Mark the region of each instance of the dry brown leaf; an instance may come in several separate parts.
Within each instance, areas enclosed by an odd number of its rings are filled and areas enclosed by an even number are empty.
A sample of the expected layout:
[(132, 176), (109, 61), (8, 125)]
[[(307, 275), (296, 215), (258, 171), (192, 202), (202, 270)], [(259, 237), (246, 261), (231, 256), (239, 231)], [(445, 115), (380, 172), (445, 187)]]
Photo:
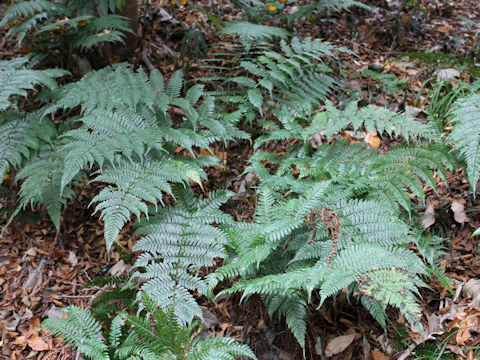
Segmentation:
[(373, 360), (389, 360), (390, 358), (390, 357), (384, 354), (379, 350), (378, 349), (374, 349), (373, 351), (372, 349), (371, 355)]
[(40, 336), (33, 336), (27, 340), (27, 342), (29, 346), (32, 350), (38, 351), (42, 351), (51, 350), (51, 349), (48, 343), (43, 340)]
[(26, 336), (22, 335), (18, 337), (13, 341), (13, 343), (11, 344), (22, 346), (20, 345), (25, 345), (27, 343), (27, 339)]
[(328, 342), (328, 343), (325, 350), (325, 355), (328, 357), (338, 354), (344, 351), (353, 341), (356, 335), (355, 333), (352, 334), (339, 336), (334, 338)]
[(109, 271), (109, 273), (113, 276), (119, 276), (125, 273), (130, 267), (130, 265), (125, 263), (122, 258), (121, 260), (116, 263)]
[(381, 140), (379, 136), (373, 135), (369, 133), (368, 132), (365, 136), (364, 141), (370, 145), (371, 147), (378, 148), (380, 147)]
[(436, 220), (434, 214), (435, 213), (433, 204), (429, 204), (426, 209), (424, 214), (426, 215), (430, 215), (422, 219), (422, 225), (426, 228), (428, 228), (434, 224)]
[(465, 213), (464, 212), (464, 204), (459, 200), (454, 200), (452, 203), (451, 208), (454, 214), (454, 218), (456, 222), (461, 223), (465, 223), (468, 219)]

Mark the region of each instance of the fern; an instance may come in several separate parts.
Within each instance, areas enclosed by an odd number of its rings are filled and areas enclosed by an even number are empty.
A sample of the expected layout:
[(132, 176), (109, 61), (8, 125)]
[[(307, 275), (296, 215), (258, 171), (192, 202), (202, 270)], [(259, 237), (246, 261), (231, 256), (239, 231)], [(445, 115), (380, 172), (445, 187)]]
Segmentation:
[(270, 26), (259, 25), (246, 22), (228, 22), (222, 30), (220, 34), (230, 34), (237, 35), (241, 37), (245, 37), (257, 40), (257, 39), (270, 40), (274, 37), (284, 38), (288, 36), (289, 32), (284, 29)]
[(472, 94), (455, 102), (454, 107), (451, 112), (452, 116), (450, 121), (453, 125), (453, 129), (450, 135), (450, 139), (454, 142), (454, 150), (458, 151), (465, 160), (466, 164), (466, 173), (472, 189), (475, 189), (480, 175), (480, 119), (479, 115), (480, 103), (480, 95), (476, 94)]
[(80, 3), (76, 0), (63, 0), (58, 2), (41, 0), (33, 0), (29, 1), (21, 1), (9, 7), (4, 16), (0, 21), (0, 27), (10, 24), (16, 24), (9, 29), (8, 35), (16, 35), (20, 46), (27, 34), (35, 31), (35, 40), (40, 43), (44, 40), (46, 45), (51, 47), (52, 43), (49, 39), (58, 33), (57, 43), (66, 42), (74, 47), (87, 50), (102, 42), (123, 42), (126, 33), (133, 32), (129, 27), (127, 18), (114, 14), (108, 14), (109, 10), (113, 12), (123, 6), (123, 1), (113, 1), (105, 0), (98, 2), (81, 1)]
[(133, 266), (142, 270), (133, 276), (148, 280), (140, 288), (164, 310), (172, 305), (176, 317), (183, 323), (190, 323), (194, 316), (202, 317), (202, 313), (195, 300), (189, 291), (197, 290), (201, 294), (206, 294), (207, 287), (204, 281), (195, 273), (203, 266), (210, 266), (214, 257), (225, 257), (224, 246), (226, 242), (225, 234), (219, 229), (211, 225), (212, 223), (221, 224), (233, 221), (217, 208), (233, 194), (221, 191), (211, 193), (209, 201), (195, 199), (184, 191), (176, 192), (178, 206), (162, 208), (157, 214), (148, 221), (142, 220), (136, 232), (144, 235), (135, 245), (134, 250), (143, 252)]
[(28, 205), (34, 207), (38, 205), (44, 206), (48, 214), (58, 231), (59, 230), (62, 210), (67, 201), (73, 197), (74, 193), (72, 189), (68, 188), (61, 191), (61, 183), (63, 164), (62, 154), (58, 152), (58, 145), (52, 144), (53, 145), (46, 144), (40, 148), (38, 154), (30, 158), (29, 160), (17, 174), (17, 180), (24, 179), (20, 191), (19, 208), (24, 208)]
[[(266, 153), (258, 152), (249, 161), (253, 164), (247, 169), (255, 172), (263, 184), (273, 189), (280, 190), (286, 189), (299, 193), (303, 192), (307, 184), (321, 180), (329, 179), (340, 185), (349, 187), (359, 196), (363, 193), (367, 198), (380, 200), (391, 208), (396, 209), (400, 205), (408, 211), (412, 208), (410, 194), (412, 193), (424, 199), (423, 183), (427, 184), (434, 189), (436, 182), (433, 174), (435, 171), (441, 179), (446, 180), (446, 170), (454, 168), (455, 162), (447, 147), (435, 144), (415, 145), (398, 145), (385, 154), (378, 153), (362, 144), (347, 145), (344, 141), (336, 141), (332, 144), (320, 145), (310, 157), (303, 152), (293, 153), (287, 159), (267, 157)], [(261, 163), (266, 160), (279, 165), (275, 174), (270, 174)], [(298, 181), (293, 175), (294, 170), (299, 172)]]
[(74, 305), (72, 305), (64, 309), (67, 319), (56, 317), (49, 318), (43, 322), (43, 326), (49, 330), (55, 337), (60, 337), (68, 344), (78, 348), (81, 353), (93, 360), (103, 360), (110, 359), (108, 352), (108, 347), (104, 342), (101, 330), (101, 326), (91, 314), (86, 310)]
[(50, 141), (56, 134), (56, 130), (52, 122), (48, 120), (41, 120), (37, 114), (26, 114), (11, 112), (5, 112), (0, 115), (0, 140), (3, 145), (0, 151), (0, 179), (3, 179), (5, 174), (11, 166), (19, 168), (23, 160), (28, 159), (32, 153), (39, 148), (42, 141)]
[[(303, 347), (306, 329), (306, 301), (313, 290), (318, 290), (322, 301), (349, 286), (358, 286), (358, 292), (373, 299), (384, 306), (390, 305), (398, 307), (412, 322), (418, 321), (420, 310), (417, 301), (417, 287), (425, 286), (419, 277), (426, 274), (426, 268), (416, 254), (402, 247), (413, 241), (409, 227), (381, 202), (342, 199), (326, 194), (339, 193), (339, 187), (324, 182), (320, 185), (312, 185), (302, 197), (274, 201), (267, 189), (259, 208), (260, 213), (255, 222), (246, 229), (242, 226), (226, 231), (233, 238), (229, 243), (236, 248), (237, 252), (226, 265), (208, 276), (209, 286), (213, 289), (219, 280), (240, 275), (246, 278), (223, 292), (244, 292), (244, 298), (257, 293), (263, 296), (270, 314), (277, 310), (279, 314), (286, 316), (287, 324)], [(332, 229), (323, 224), (318, 209), (331, 209), (331, 213), (338, 217), (337, 235), (332, 237)], [(316, 223), (308, 220), (312, 214), (317, 214)]]
[(250, 359), (257, 359), (247, 345), (240, 344), (231, 338), (214, 338), (209, 336), (203, 339), (198, 336), (202, 327), (196, 322), (188, 326), (183, 326), (176, 317), (172, 308), (168, 308), (164, 311), (160, 309), (144, 294), (142, 299), (146, 309), (142, 313), (130, 314), (121, 310), (108, 324), (109, 332), (102, 332), (102, 324), (88, 311), (73, 305), (64, 309), (67, 318), (52, 317), (45, 320), (42, 325), (54, 335), (62, 338), (64, 342), (78, 348), (80, 353), (93, 360), (102, 360), (134, 358), (147, 360), (160, 359), (188, 359), (195, 360), (226, 359), (233, 360), (240, 357)]
[[(445, 182), (447, 169), (453, 169), (455, 163), (447, 148), (440, 144), (426, 143), (422, 145), (400, 144), (383, 155), (361, 144), (348, 145), (340, 140), (320, 146), (312, 152), (306, 139), (314, 132), (307, 128), (285, 126), (284, 130), (274, 130), (270, 136), (258, 139), (262, 143), (275, 139), (295, 138), (306, 142), (290, 146), (283, 156), (258, 151), (250, 160), (251, 165), (246, 171), (254, 171), (260, 180), (262, 192), (257, 207), (254, 223), (230, 226), (225, 229), (229, 245), (232, 249), (226, 265), (206, 277), (211, 290), (223, 279), (241, 276), (242, 280), (223, 292), (243, 292), (243, 297), (261, 294), (269, 312), (286, 316), (288, 326), (303, 347), (306, 330), (306, 308), (312, 291), (318, 291), (322, 302), (347, 287), (353, 292), (381, 324), (385, 324), (385, 307), (396, 306), (411, 323), (419, 324), (418, 288), (425, 285), (421, 278), (427, 274), (427, 268), (415, 253), (404, 248), (417, 240), (411, 234), (413, 229), (402, 220), (398, 204), (410, 212), (411, 204), (410, 192), (422, 198), (424, 182), (435, 189), (434, 171)], [(397, 115), (386, 110), (372, 108), (358, 109), (355, 103), (350, 105), (341, 113), (326, 103), (329, 123), (313, 124), (317, 131), (321, 124), (327, 136), (335, 135), (338, 131), (353, 125), (355, 130), (364, 126), (368, 129), (374, 127), (391, 135), (402, 136), (407, 140), (417, 137), (433, 139), (437, 136), (429, 128), (417, 122), (409, 129), (396, 125), (402, 122)], [(269, 162), (269, 168), (275, 169), (273, 174), (265, 167), (264, 162)], [(282, 300), (289, 304), (282, 307)]]
[(68, 74), (68, 72), (60, 69), (32, 70), (27, 68), (28, 58), (25, 57), (12, 60), (0, 60), (0, 111), (6, 110), (13, 105), (10, 100), (12, 96), (26, 97), (28, 93), (27, 90), (34, 90), (37, 85), (44, 86), (50, 89), (55, 89), (57, 85), (55, 78)]
[(32, 0), (28, 1), (22, 1), (14, 4), (8, 8), (4, 16), (0, 22), (0, 27), (4, 26), (8, 23), (13, 21), (21, 17), (26, 17), (31, 16), (37, 13), (50, 12), (56, 12), (60, 11), (66, 14), (70, 14), (69, 13), (67, 8), (57, 3), (52, 1), (42, 0)]
[(423, 138), (433, 140), (438, 139), (438, 135), (435, 131), (435, 129), (428, 126), (405, 114), (398, 114), (385, 108), (379, 108), (372, 105), (359, 109), (357, 101), (352, 102), (347, 105), (344, 110), (339, 110), (334, 107), (332, 103), (327, 101), (326, 104), (326, 112), (325, 116), (328, 120), (327, 124), (322, 126), (326, 136), (330, 136), (335, 135), (339, 130), (347, 129), (350, 125), (356, 131), (364, 126), (368, 132), (378, 131), (381, 134), (385, 132), (390, 136), (401, 136), (408, 141), (412, 138)]
[[(183, 80), (182, 72), (175, 73), (166, 85), (158, 70), (148, 76), (143, 71), (132, 72), (124, 63), (113, 67), (90, 73), (76, 83), (67, 85), (60, 90), (56, 103), (46, 109), (46, 113), (80, 107), (82, 114), (77, 120), (81, 126), (62, 134), (63, 145), (62, 150), (65, 155), (65, 162), (61, 185), (63, 190), (81, 170), (96, 166), (100, 168), (94, 181), (110, 184), (91, 201), (99, 203), (96, 208), (105, 223), (105, 239), (109, 250), (123, 226), (129, 221), (131, 212), (140, 218), (141, 214), (148, 214), (146, 203), (161, 203), (163, 194), (171, 194), (170, 183), (187, 183), (191, 180), (201, 184), (201, 179), (207, 179), (202, 167), (217, 164), (213, 156), (193, 159), (174, 154), (179, 145), (193, 154), (192, 147), (208, 148), (211, 142), (249, 136), (234, 127), (240, 118), (234, 114), (221, 116), (215, 113), (213, 99), (206, 96), (198, 106), (200, 99), (204, 94), (203, 86), (197, 85), (190, 88), (184, 97), (180, 96)], [(185, 115), (183, 124), (174, 127), (168, 111), (172, 105), (179, 107)], [(111, 91), (105, 91), (106, 84), (111, 87)]]

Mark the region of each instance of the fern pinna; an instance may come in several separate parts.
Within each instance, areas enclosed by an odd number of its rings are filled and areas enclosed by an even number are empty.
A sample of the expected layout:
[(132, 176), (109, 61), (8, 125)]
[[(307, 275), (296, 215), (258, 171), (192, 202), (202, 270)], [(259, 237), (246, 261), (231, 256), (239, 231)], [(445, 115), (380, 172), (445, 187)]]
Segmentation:
[[(204, 338), (198, 336), (202, 328), (197, 321), (185, 327), (177, 318), (172, 308), (160, 309), (144, 294), (141, 299), (145, 310), (135, 313), (121, 311), (117, 314), (107, 323), (100, 322), (89, 311), (73, 305), (64, 309), (67, 318), (50, 317), (41, 324), (56, 336), (60, 337), (67, 343), (77, 348), (81, 354), (93, 360), (128, 359), (134, 359), (151, 360), (155, 359), (202, 360), (220, 359), (233, 360), (239, 358), (256, 359), (255, 355), (247, 345), (243, 345), (228, 337), (219, 338), (208, 336)], [(105, 332), (103, 325), (107, 328)]]

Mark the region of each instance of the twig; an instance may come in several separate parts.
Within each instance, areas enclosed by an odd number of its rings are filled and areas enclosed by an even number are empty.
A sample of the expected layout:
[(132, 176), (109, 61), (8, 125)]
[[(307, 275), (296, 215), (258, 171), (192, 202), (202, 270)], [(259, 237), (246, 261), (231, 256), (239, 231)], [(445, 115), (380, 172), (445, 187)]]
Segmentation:
[(141, 54), (141, 58), (144, 63), (147, 67), (149, 71), (153, 71), (155, 68), (151, 61), (150, 60), (148, 56), (148, 53), (147, 48), (144, 48)]

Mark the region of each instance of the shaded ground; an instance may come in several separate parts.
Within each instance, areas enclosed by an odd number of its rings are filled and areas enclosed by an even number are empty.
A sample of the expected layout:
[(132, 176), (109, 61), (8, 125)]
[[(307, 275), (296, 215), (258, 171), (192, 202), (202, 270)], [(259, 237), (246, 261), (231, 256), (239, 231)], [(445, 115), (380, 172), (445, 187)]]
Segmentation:
[[(77, 199), (64, 210), (61, 232), (57, 235), (53, 226), (47, 219), (25, 212), (8, 228), (0, 242), (0, 357), (7, 359), (75, 359), (76, 353), (50, 337), (39, 325), (44, 318), (70, 303), (87, 307), (102, 288), (84, 288), (85, 284), (100, 274), (125, 271), (126, 267), (110, 267), (122, 258), (118, 250), (114, 250), (111, 263), (107, 263), (103, 238), (103, 225), (87, 206), (92, 197), (86, 186), (77, 190)], [(429, 62), (402, 56), (413, 52), (441, 51), (451, 55), (470, 55), (475, 44), (472, 31), (466, 31), (467, 22), (458, 17), (470, 18), (480, 24), (480, 4), (473, 1), (430, 2), (426, 1), (404, 8), (395, 1), (377, 1), (370, 5), (379, 5), (373, 13), (357, 10), (293, 25), (301, 36), (314, 35), (354, 50), (358, 56), (344, 54), (341, 58), (353, 96), (378, 105), (404, 111), (408, 105), (424, 110), (430, 100), (423, 94), (417, 97), (424, 81), (434, 74), (437, 67), (458, 67), (459, 63)], [(307, 344), (307, 359), (322, 359), (315, 349), (323, 347), (333, 338), (353, 334), (351, 344), (333, 359), (405, 359), (409, 354), (407, 344), (413, 351), (420, 336), (405, 326), (405, 320), (393, 312), (387, 335), (362, 309), (346, 302), (340, 295), (335, 304), (328, 302), (319, 310), (310, 309)], [(438, 182), (438, 192), (427, 190), (426, 205), (431, 205), (435, 215), (429, 227), (434, 234), (452, 239), (443, 243), (445, 254), (441, 257), (448, 276), (462, 282), (479, 277), (478, 239), (470, 239), (471, 232), (480, 225), (478, 212), (480, 200), (475, 199), (461, 170), (448, 176), (448, 184)], [(190, 66), (189, 78), (205, 75), (192, 44), (183, 45), (182, 40), (190, 29), (205, 30), (205, 42), (215, 42), (214, 27), (201, 13), (192, 11), (188, 4), (179, 6), (159, 3), (160, 9), (151, 5), (147, 14), (143, 11), (140, 23), (141, 44), (130, 60), (134, 65), (159, 68), (166, 77), (185, 62)], [(244, 306), (238, 305), (239, 295), (219, 300), (217, 307), (204, 300), (203, 304), (210, 320), (206, 329), (217, 336), (228, 335), (241, 339), (250, 345), (261, 359), (302, 359), (302, 352), (282, 321), (269, 320), (257, 298), (251, 298)], [(460, 358), (474, 359), (473, 350), (461, 350), (480, 343), (477, 311), (469, 306), (469, 300), (460, 298), (454, 305), (453, 296), (434, 279), (429, 283), (430, 289), (422, 292), (426, 327), (432, 340), (442, 340), (451, 334), (446, 347)], [(249, 142), (216, 146), (215, 153), (225, 159), (225, 169), (213, 168), (208, 171), (209, 179), (206, 189), (225, 187), (238, 192), (245, 183), (241, 175), (252, 150)], [(224, 209), (240, 220), (251, 219), (255, 200), (249, 189), (244, 195), (235, 197)], [(14, 209), (16, 184), (8, 177), (0, 206), (3, 221)], [(360, 75), (366, 69), (394, 75), (404, 84), (386, 86), (373, 78)], [(222, 20), (227, 21), (239, 16), (238, 12), (229, 2), (221, 2)], [(457, 59), (464, 68), (460, 78), (468, 82), (476, 68), (471, 61)], [(125, 250), (131, 250), (134, 243), (128, 228), (123, 230), (118, 244)], [(0, 55), (13, 56), (18, 52), (13, 42), (8, 41), (0, 51)], [(459, 222), (452, 210), (453, 203), (463, 204), (466, 218)], [(370, 143), (387, 151), (392, 141), (382, 138), (380, 144)], [(219, 6), (205, 1), (204, 7), (208, 10)], [(424, 214), (426, 209), (419, 206), (419, 213)]]

